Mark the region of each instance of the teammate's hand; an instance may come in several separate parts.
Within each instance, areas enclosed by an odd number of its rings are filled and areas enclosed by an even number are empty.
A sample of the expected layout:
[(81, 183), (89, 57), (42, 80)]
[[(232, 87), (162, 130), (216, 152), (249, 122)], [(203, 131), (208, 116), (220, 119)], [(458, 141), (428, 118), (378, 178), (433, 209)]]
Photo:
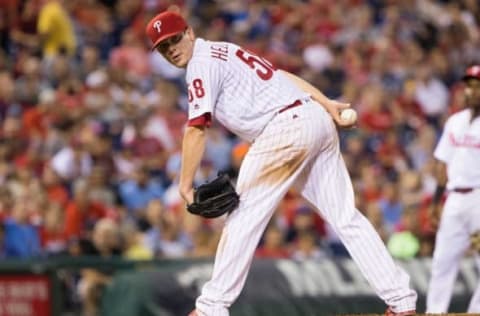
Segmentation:
[(351, 107), (350, 103), (346, 103), (335, 100), (330, 100), (325, 104), (324, 105), (329, 113), (332, 117), (337, 125), (343, 128), (349, 128), (354, 126), (356, 124), (352, 124), (348, 123), (341, 119), (340, 114), (342, 110), (346, 109)]
[(429, 209), (429, 216), (432, 227), (433, 228), (436, 230), (438, 227), (440, 220), (440, 219), (442, 212), (442, 207), (439, 203), (435, 203), (431, 205)]
[(474, 233), (470, 236), (471, 246), (472, 250), (476, 251), (477, 252), (480, 254), (480, 231), (478, 231)]

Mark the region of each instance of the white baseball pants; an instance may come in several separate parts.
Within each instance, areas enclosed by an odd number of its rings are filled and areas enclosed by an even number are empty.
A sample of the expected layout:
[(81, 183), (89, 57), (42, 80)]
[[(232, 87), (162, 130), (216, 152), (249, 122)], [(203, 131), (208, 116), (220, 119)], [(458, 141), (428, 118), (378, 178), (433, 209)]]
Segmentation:
[[(468, 193), (462, 193), (450, 192), (444, 206), (439, 228), (437, 232), (435, 248), (433, 258), (431, 275), (427, 297), (427, 313), (446, 313), (449, 306), (455, 281), (457, 277), (460, 262), (467, 249), (470, 245), (470, 235), (474, 232), (480, 230), (480, 209), (478, 201), (480, 201), (480, 188)], [(468, 309), (468, 313), (480, 313), (480, 283), (476, 289), (471, 299)], [(476, 260), (477, 267), (480, 271), (480, 259), (477, 254)]]
[(239, 206), (227, 219), (217, 251), (212, 278), (203, 287), (201, 296), (196, 300), (196, 308), (200, 315), (215, 316), (229, 316), (228, 309), (238, 296), (243, 288), (255, 250), (264, 230), (279, 202), (292, 185), (296, 185), (302, 194), (333, 227), (366, 278), (380, 297), (397, 312), (415, 309), (417, 295), (409, 286), (409, 277), (401, 268), (397, 267), (374, 229), (366, 218), (355, 208), (353, 188), (339, 148), (337, 131), (330, 116), (319, 104), (309, 100), (301, 105), (276, 115), (252, 145), (242, 164), (237, 184), (237, 189), (241, 198)]

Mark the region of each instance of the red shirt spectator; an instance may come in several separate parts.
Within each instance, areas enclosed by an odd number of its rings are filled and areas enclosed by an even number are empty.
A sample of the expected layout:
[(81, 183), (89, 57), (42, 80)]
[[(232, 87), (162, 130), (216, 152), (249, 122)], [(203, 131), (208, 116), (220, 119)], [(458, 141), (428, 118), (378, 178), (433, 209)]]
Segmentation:
[(372, 132), (384, 132), (392, 126), (393, 121), (391, 115), (386, 111), (381, 110), (379, 111), (370, 112), (370, 111), (362, 113), (360, 117), (360, 123), (363, 127)]
[(264, 236), (264, 240), (263, 244), (259, 247), (255, 253), (255, 256), (261, 258), (273, 258), (278, 259), (283, 258), (287, 258), (291, 255), (285, 246), (283, 232), (279, 228), (275, 226), (270, 226), (266, 231)]
[(63, 227), (63, 206), (59, 203), (53, 202), (49, 202), (44, 215), (43, 225), (41, 226), (39, 230), (42, 248), (49, 253), (59, 253), (66, 250), (67, 246), (67, 235)]
[(132, 30), (127, 29), (122, 35), (122, 45), (112, 50), (109, 59), (110, 64), (115, 68), (119, 68), (124, 70), (135, 78), (141, 79), (144, 78), (150, 74), (150, 67), (148, 55), (146, 50), (135, 34)]
[(385, 139), (379, 147), (376, 155), (378, 159), (384, 168), (394, 168), (397, 162), (401, 160), (406, 161), (406, 156), (405, 152), (402, 148), (401, 144), (399, 142), (396, 132), (393, 130), (389, 131), (385, 138)]
[(105, 217), (107, 214), (107, 210), (105, 206), (97, 202), (90, 202), (88, 195), (88, 188), (86, 187), (75, 188), (75, 193), (74, 200), (68, 203), (65, 212), (65, 232), (68, 238), (77, 237), (81, 237), (88, 229), (93, 227), (94, 223), (99, 219)]

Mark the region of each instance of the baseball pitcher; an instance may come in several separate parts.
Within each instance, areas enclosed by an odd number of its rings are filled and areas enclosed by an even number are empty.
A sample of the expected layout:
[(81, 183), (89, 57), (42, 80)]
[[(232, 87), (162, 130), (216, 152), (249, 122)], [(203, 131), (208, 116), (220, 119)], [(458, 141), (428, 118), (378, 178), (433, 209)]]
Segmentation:
[(351, 121), (341, 120), (339, 112), (349, 106), (327, 98), (318, 90), (300, 78), (275, 68), (269, 61), (232, 43), (207, 41), (196, 37), (192, 29), (179, 14), (167, 10), (154, 17), (147, 25), (146, 31), (156, 50), (175, 66), (186, 68), (189, 101), (188, 126), (185, 131), (182, 148), (182, 163), (179, 188), (182, 195), (190, 209), (200, 213), (201, 199), (194, 198), (196, 192), (192, 187), (193, 178), (201, 160), (205, 146), (205, 131), (214, 119), (234, 133), (251, 144), (239, 172), (236, 189), (239, 196), (239, 202), (237, 207), (234, 194), (228, 205), (235, 205), (235, 210), (229, 212), (216, 255), (213, 273), (210, 281), (206, 283), (191, 315), (214, 316), (227, 316), (229, 308), (241, 292), (256, 248), (264, 230), (279, 202), (290, 187), (295, 184), (306, 199), (316, 206), (316, 210), (332, 225), (369, 282), (388, 306), (387, 315), (413, 315), (416, 307), (416, 292), (409, 287), (409, 276), (394, 263), (381, 240), (369, 222), (355, 207), (352, 185), (339, 149), (339, 143), (335, 123), (341, 126), (352, 125)]

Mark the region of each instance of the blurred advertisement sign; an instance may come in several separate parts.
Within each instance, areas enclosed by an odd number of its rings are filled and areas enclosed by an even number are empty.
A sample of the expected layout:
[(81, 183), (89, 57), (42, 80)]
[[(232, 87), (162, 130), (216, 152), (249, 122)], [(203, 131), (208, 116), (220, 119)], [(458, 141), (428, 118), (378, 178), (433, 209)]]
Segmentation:
[(0, 316), (51, 316), (51, 297), (50, 282), (47, 276), (31, 275), (0, 275)]

